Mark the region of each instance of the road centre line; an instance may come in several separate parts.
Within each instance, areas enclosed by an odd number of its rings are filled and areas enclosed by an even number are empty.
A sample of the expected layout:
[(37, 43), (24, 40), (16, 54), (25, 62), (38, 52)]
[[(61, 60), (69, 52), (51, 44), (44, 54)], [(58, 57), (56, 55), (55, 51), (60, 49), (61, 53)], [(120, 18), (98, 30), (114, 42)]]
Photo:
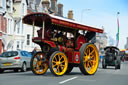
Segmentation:
[(62, 84), (72, 80), (78, 78), (77, 76), (75, 77), (73, 77), (69, 79), (67, 79), (63, 81), (59, 82), (59, 84)]

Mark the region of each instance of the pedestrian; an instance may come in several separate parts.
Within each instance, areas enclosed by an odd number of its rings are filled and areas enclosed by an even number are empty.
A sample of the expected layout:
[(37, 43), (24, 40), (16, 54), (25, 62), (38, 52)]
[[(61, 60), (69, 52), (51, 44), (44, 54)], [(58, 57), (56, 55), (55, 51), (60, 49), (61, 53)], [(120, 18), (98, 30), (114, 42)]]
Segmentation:
[(35, 55), (37, 51), (37, 47), (35, 47), (32, 52), (32, 55)]

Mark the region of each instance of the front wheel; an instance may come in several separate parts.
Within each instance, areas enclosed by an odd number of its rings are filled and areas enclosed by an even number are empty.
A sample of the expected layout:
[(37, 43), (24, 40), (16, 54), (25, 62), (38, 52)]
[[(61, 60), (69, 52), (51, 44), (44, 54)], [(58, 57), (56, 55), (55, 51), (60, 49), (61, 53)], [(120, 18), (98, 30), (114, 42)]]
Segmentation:
[(56, 76), (61, 76), (67, 71), (68, 65), (68, 60), (65, 54), (61, 52), (57, 51), (55, 51), (51, 56), (49, 62), (50, 71)]
[(45, 54), (41, 52), (37, 52), (31, 59), (30, 65), (31, 67), (32, 72), (37, 75), (42, 75), (46, 73), (48, 68), (48, 61), (45, 55), (43, 55)]
[(99, 57), (97, 49), (95, 45), (94, 44), (86, 43), (83, 45), (82, 46), (80, 49), (80, 68), (81, 72), (85, 75), (91, 75), (95, 74), (95, 73), (97, 70), (99, 63)]
[(0, 73), (3, 73), (5, 71), (2, 69), (0, 69)]
[(107, 65), (106, 66), (105, 58), (103, 58), (102, 63), (102, 68), (105, 69), (106, 69)]

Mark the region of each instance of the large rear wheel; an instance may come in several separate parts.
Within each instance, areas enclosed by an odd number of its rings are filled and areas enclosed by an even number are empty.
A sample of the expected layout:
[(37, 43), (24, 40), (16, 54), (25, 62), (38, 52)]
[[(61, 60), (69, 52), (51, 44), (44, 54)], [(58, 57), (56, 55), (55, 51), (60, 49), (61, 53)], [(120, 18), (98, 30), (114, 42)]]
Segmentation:
[(68, 61), (66, 55), (64, 53), (57, 51), (55, 51), (51, 56), (49, 62), (50, 71), (56, 76), (62, 76), (67, 70), (68, 65)]
[(82, 45), (81, 49), (80, 50), (80, 68), (81, 72), (85, 75), (91, 75), (95, 74), (95, 73), (97, 70), (99, 63), (99, 57), (97, 49), (95, 45), (93, 44), (85, 43), (87, 44)]
[(30, 62), (32, 72), (37, 75), (42, 75), (46, 73), (48, 68), (48, 61), (45, 55), (41, 52), (37, 52), (32, 58), (31, 60), (31, 64)]

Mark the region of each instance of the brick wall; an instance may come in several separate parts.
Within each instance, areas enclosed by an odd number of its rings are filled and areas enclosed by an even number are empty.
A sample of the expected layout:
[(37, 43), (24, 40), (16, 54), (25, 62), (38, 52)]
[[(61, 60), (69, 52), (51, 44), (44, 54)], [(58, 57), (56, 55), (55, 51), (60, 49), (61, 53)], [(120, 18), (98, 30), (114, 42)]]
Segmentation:
[(2, 51), (2, 41), (0, 39), (0, 55)]

